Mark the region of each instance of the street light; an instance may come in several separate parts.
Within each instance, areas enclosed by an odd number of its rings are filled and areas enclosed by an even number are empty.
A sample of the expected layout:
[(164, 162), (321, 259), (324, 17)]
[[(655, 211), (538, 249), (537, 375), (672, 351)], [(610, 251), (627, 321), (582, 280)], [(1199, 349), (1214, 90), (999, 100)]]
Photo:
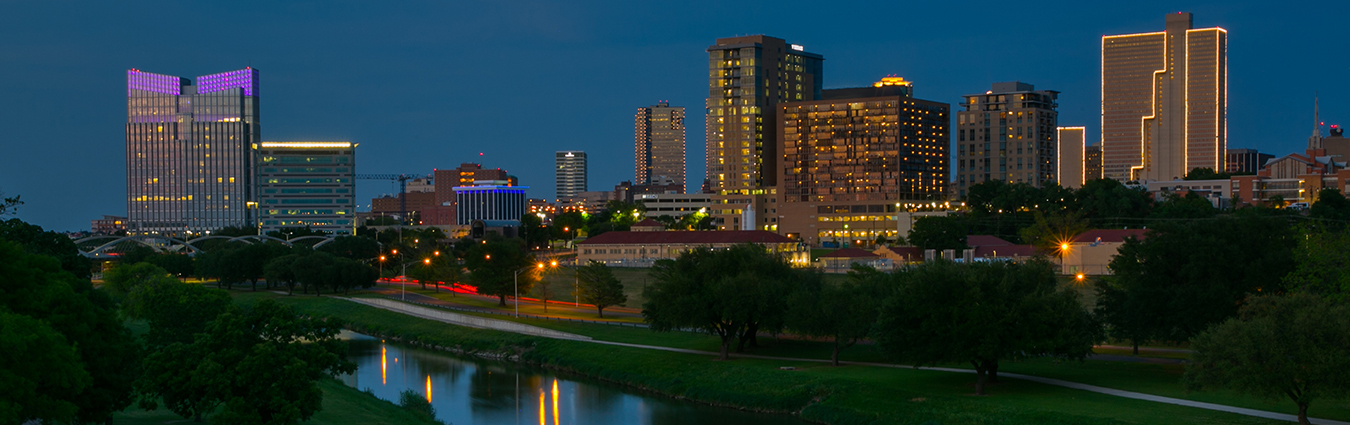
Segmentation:
[[(538, 263), (533, 267), (526, 267), (516, 271), (513, 276), (514, 295), (514, 305), (515, 317), (519, 317), (519, 301), (518, 278), (520, 273), (534, 268), (540, 270), (544, 269), (545, 265), (544, 263)], [(558, 262), (554, 261), (552, 263), (555, 268)]]

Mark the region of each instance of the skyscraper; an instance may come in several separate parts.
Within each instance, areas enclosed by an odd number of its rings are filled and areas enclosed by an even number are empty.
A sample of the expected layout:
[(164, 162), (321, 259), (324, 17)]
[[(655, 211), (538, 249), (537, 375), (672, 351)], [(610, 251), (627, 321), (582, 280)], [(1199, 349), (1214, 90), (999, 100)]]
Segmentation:
[(254, 179), (253, 150), (259, 139), (259, 74), (257, 69), (246, 69), (198, 77), (195, 86), (190, 79), (145, 72), (134, 69), (127, 71), (127, 186), (128, 232), (135, 234), (169, 234), (202, 233), (228, 226), (257, 227), (256, 183)]
[(639, 185), (651, 185), (653, 181), (667, 179), (680, 186), (683, 193), (686, 181), (685, 174), (685, 111), (683, 107), (671, 107), (668, 102), (660, 102), (653, 106), (639, 108), (635, 116), (635, 183)]
[(1192, 169), (1206, 167), (1218, 170), (1225, 167), (1227, 89), (1226, 30), (1219, 28), (1193, 29), (1191, 13), (1180, 12), (1166, 16), (1165, 31), (1148, 33), (1107, 36), (1102, 37), (1101, 104), (1103, 169), (1104, 177), (1119, 180), (1170, 180), (1180, 178)]
[(556, 199), (561, 200), (575, 197), (579, 193), (587, 191), (587, 160), (586, 153), (581, 151), (557, 151), (555, 157)]
[(783, 123), (780, 132), (782, 158), (778, 194), (781, 202), (758, 208), (759, 212), (769, 214), (767, 227), (758, 230), (778, 231), (812, 245), (822, 242), (839, 242), (868, 245), (882, 235), (893, 239), (897, 233), (895, 222), (887, 219), (901, 204), (942, 201), (949, 183), (950, 105), (913, 98), (912, 83), (896, 77), (888, 77), (870, 87), (823, 90), (822, 100), (791, 102), (780, 105)]
[(1020, 82), (1002, 82), (993, 84), (988, 92), (964, 96), (964, 110), (958, 112), (956, 183), (957, 197), (965, 198), (968, 187), (990, 180), (1001, 180), (1011, 183), (1027, 183), (1040, 188), (1043, 182), (1057, 180), (1056, 166), (1057, 91), (1035, 89), (1033, 85)]
[(262, 142), (257, 151), (260, 233), (265, 233), (289, 227), (304, 227), (337, 235), (352, 235), (355, 229), (354, 173), (355, 145), (349, 142)]
[(1084, 183), (1090, 181), (1104, 178), (1102, 170), (1102, 150), (1100, 145), (1089, 145), (1084, 147)]
[(778, 103), (821, 99), (823, 56), (803, 51), (803, 46), (788, 43), (781, 39), (761, 35), (717, 39), (707, 50), (709, 57), (709, 95), (706, 105), (707, 176), (713, 189), (721, 194), (760, 194), (777, 184), (778, 160)]
[(1058, 174), (1056, 180), (1061, 187), (1076, 189), (1080, 188), (1085, 182), (1085, 127), (1059, 127), (1057, 131), (1058, 147)]

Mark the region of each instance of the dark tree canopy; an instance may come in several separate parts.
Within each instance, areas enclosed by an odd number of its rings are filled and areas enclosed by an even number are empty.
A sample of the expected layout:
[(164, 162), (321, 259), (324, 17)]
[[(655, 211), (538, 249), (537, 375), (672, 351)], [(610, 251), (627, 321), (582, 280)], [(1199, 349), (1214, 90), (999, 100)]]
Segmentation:
[(737, 352), (742, 352), (747, 341), (753, 343), (757, 331), (778, 331), (782, 329), (786, 307), (786, 297), (799, 283), (801, 276), (786, 261), (758, 245), (744, 244), (721, 250), (698, 249), (685, 252), (675, 260), (658, 260), (650, 273), (656, 282), (644, 289), (643, 317), (654, 331), (668, 331), (681, 328), (699, 329), (721, 337), (721, 359), (727, 359), (731, 341), (737, 340)]
[(1232, 174), (1224, 172), (1216, 172), (1212, 167), (1201, 167), (1190, 170), (1183, 178), (1183, 180), (1223, 180), (1231, 178)]
[(479, 244), (474, 244), (466, 255), (465, 265), (469, 272), (468, 281), (476, 287), (477, 293), (499, 297), (499, 306), (506, 306), (505, 297), (516, 295), (515, 291), (518, 283), (519, 293), (527, 293), (537, 278), (537, 270), (522, 270), (536, 265), (533, 257), (524, 248), (519, 240), (491, 238)]
[(833, 344), (831, 359), (833, 365), (838, 366), (840, 351), (853, 345), (871, 332), (880, 310), (881, 303), (888, 295), (887, 276), (861, 266), (855, 266), (848, 280), (839, 284), (831, 284), (825, 281), (820, 273), (805, 273), (801, 286), (788, 297), (787, 329), (795, 334), (832, 339)]
[(320, 251), (327, 252), (334, 255), (354, 260), (370, 260), (380, 256), (380, 245), (374, 239), (363, 236), (338, 236), (333, 241), (315, 249)]
[(627, 296), (623, 291), (623, 285), (614, 275), (608, 266), (603, 263), (591, 261), (586, 266), (578, 267), (576, 271), (579, 282), (579, 297), (581, 302), (594, 305), (597, 309), (598, 315), (603, 319), (603, 310), (608, 307), (616, 305), (621, 305), (627, 301)]
[(152, 353), (145, 359), (146, 371), (141, 383), (144, 393), (141, 402), (144, 407), (155, 409), (160, 399), (172, 411), (186, 418), (212, 415), (209, 422), (224, 424), (295, 424), (308, 419), (322, 407), (322, 393), (317, 384), (317, 380), (355, 371), (355, 365), (346, 359), (346, 343), (336, 337), (343, 324), (335, 319), (302, 318), (290, 307), (265, 299), (250, 309), (232, 309), (218, 316), (190, 343), (174, 343)]
[(1100, 336), (1094, 319), (1081, 307), (1076, 291), (1058, 289), (1052, 264), (1042, 261), (1020, 264), (1004, 263), (955, 264), (943, 260), (896, 272), (890, 276), (897, 291), (882, 306), (876, 329), (877, 342), (885, 354), (899, 361), (921, 366), (949, 362), (970, 362), (977, 372), (976, 394), (983, 394), (986, 380), (996, 382), (999, 361), (1041, 356), (1069, 359), (1084, 359)]
[(6, 221), (0, 221), (0, 240), (8, 240), (19, 244), (28, 252), (34, 254), (48, 256), (59, 260), (63, 269), (71, 273), (80, 279), (87, 279), (91, 277), (92, 261), (80, 254), (78, 248), (72, 240), (63, 234), (52, 231), (45, 231), (39, 226), (33, 225), (17, 219), (11, 219)]
[(1324, 188), (1318, 192), (1317, 201), (1313, 203), (1309, 210), (1309, 217), (1336, 221), (1338, 226), (1343, 229), (1350, 224), (1350, 201), (1338, 190), (1334, 188)]
[[(80, 366), (90, 379), (89, 384), (75, 391), (60, 394), (60, 399), (76, 405), (77, 422), (104, 422), (113, 413), (130, 405), (132, 384), (138, 371), (135, 367), (136, 351), (134, 340), (116, 316), (114, 302), (105, 293), (93, 289), (89, 281), (77, 277), (64, 269), (58, 260), (49, 256), (32, 254), (17, 243), (0, 241), (0, 310), (42, 321), (63, 337), (66, 342), (76, 350)], [(8, 368), (11, 364), (0, 364), (0, 368)]]
[(1189, 219), (1196, 219), (1211, 218), (1217, 215), (1218, 210), (1214, 208), (1211, 202), (1195, 192), (1187, 192), (1184, 196), (1171, 193), (1164, 194), (1161, 202), (1156, 203), (1151, 215), (1158, 218)]
[(1293, 253), (1295, 267), (1282, 281), (1285, 287), (1292, 291), (1305, 292), (1320, 295), (1337, 302), (1350, 301), (1350, 233), (1337, 226), (1310, 226), (1301, 230), (1303, 237), (1298, 238), (1297, 247)]
[(80, 364), (80, 356), (61, 334), (42, 321), (0, 308), (0, 348), (0, 385), (0, 423), (19, 424), (35, 421), (72, 422), (80, 409), (68, 395), (83, 392), (91, 383), (91, 377)]
[(1243, 306), (1239, 314), (1197, 335), (1190, 346), (1195, 352), (1187, 366), (1184, 381), (1189, 389), (1228, 389), (1272, 400), (1290, 398), (1298, 407), (1298, 416), (1300, 424), (1309, 424), (1307, 412), (1311, 402), (1330, 399), (1346, 399), (1350, 394), (1350, 334), (1350, 305), (1333, 303), (1323, 298), (1308, 294), (1296, 294), (1289, 296), (1263, 296), (1255, 298)]
[(949, 249), (962, 250), (967, 248), (966, 240), (969, 230), (965, 218), (960, 216), (931, 216), (917, 219), (908, 237), (908, 242), (923, 249), (945, 250)]
[(1287, 221), (1280, 217), (1240, 216), (1207, 220), (1158, 223), (1143, 240), (1128, 240), (1110, 264), (1115, 277), (1098, 284), (1098, 311), (1108, 322), (1112, 335), (1140, 342), (1148, 340), (1185, 341), (1197, 333), (1236, 314), (1238, 308), (1249, 295), (1279, 292), (1281, 279), (1292, 270), (1295, 238)]

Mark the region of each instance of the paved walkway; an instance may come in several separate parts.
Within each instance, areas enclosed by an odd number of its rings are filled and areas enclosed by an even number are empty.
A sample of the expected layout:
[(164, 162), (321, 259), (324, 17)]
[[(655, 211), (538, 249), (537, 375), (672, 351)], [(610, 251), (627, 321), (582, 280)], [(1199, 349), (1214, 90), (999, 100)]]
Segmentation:
[[(596, 316), (596, 310), (593, 305), (582, 304), (578, 306), (571, 303), (552, 301), (547, 304), (550, 311), (555, 310), (575, 315), (588, 316)], [(604, 312), (605, 318), (601, 320), (623, 317), (628, 318), (642, 318), (641, 309), (618, 306), (606, 307)], [(401, 282), (382, 281), (374, 288), (369, 291), (390, 295), (401, 296), (400, 286), (405, 284)], [(431, 297), (426, 297), (448, 305), (454, 305), (458, 308), (463, 308), (486, 312), (512, 311), (512, 300), (508, 300), (508, 306), (500, 309), (460, 304)], [(456, 291), (456, 296), (496, 304), (499, 298), (468, 292)], [(543, 303), (535, 298), (521, 297), (519, 302), (522, 307), (528, 306), (541, 307)], [(420, 288), (420, 284), (414, 283), (407, 283), (408, 287)], [(449, 292), (449, 287), (441, 285), (442, 292)], [(410, 298), (416, 294), (410, 293), (406, 295)]]
[(462, 326), (503, 331), (550, 338), (587, 341), (592, 337), (563, 332), (509, 321), (473, 316), (409, 304), (397, 301), (377, 298), (339, 298), (369, 306), (388, 310), (431, 320)]
[[(1297, 422), (1297, 416), (1293, 415), (1217, 404), (1194, 401), (1114, 389), (1062, 380), (1014, 373), (1000, 372), (999, 378), (1012, 378), (1115, 396), (1140, 400), (1171, 404), (1283, 421)], [(582, 339), (563, 337), (553, 337), (599, 344), (690, 354), (718, 356), (717, 352), (597, 340), (586, 337)], [(804, 362), (829, 363), (828, 359), (795, 358), (732, 353), (731, 357), (742, 358)], [(913, 368), (913, 366), (882, 363), (841, 361), (840, 364), (893, 368)], [(916, 369), (923, 370), (962, 373), (975, 373), (975, 370), (938, 367), (920, 367)], [(1350, 422), (1313, 418), (1309, 418), (1310, 422), (1317, 425), (1350, 425)], [(403, 313), (402, 308), (389, 307), (384, 305), (366, 304)], [(359, 299), (343, 298), (353, 302), (372, 301), (371, 299)], [(435, 311), (432, 309), (404, 304), (405, 308), (417, 308)], [(423, 316), (428, 319), (454, 323), (429, 316)], [(391, 300), (377, 300), (394, 304), (402, 304)], [(492, 319), (477, 318), (499, 322), (514, 323)], [(551, 336), (540, 334), (536, 336)]]

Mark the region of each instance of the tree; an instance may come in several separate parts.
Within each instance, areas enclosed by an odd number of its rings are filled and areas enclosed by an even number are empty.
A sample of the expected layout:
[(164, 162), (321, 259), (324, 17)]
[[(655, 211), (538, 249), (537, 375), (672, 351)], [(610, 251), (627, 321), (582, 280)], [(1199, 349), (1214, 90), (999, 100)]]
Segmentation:
[(1151, 215), (1158, 218), (1171, 218), (1192, 219), (1211, 218), (1218, 214), (1210, 201), (1200, 196), (1195, 192), (1188, 192), (1183, 197), (1173, 193), (1164, 193), (1162, 202), (1156, 203)]
[(149, 330), (145, 336), (148, 346), (156, 349), (176, 343), (189, 344), (193, 342), (193, 335), (203, 331), (208, 323), (227, 310), (233, 301), (225, 291), (194, 284), (185, 284), (173, 279), (161, 279), (137, 286), (131, 292), (128, 302), (124, 304), (124, 310), (130, 318), (146, 320)]
[(332, 273), (332, 279), (329, 283), (335, 293), (341, 289), (345, 295), (353, 288), (369, 288), (373, 286), (378, 277), (378, 272), (372, 267), (354, 260), (335, 256)]
[(1309, 217), (1342, 222), (1341, 226), (1349, 224), (1350, 220), (1350, 201), (1340, 191), (1335, 188), (1325, 188), (1318, 191), (1317, 200), (1309, 209)]
[(531, 249), (542, 249), (547, 247), (550, 237), (550, 231), (546, 225), (544, 225), (543, 220), (540, 216), (532, 213), (525, 213), (520, 220), (520, 233), (526, 244)]
[[(77, 406), (76, 422), (104, 422), (131, 403), (132, 384), (138, 371), (134, 366), (137, 354), (134, 339), (115, 314), (115, 303), (104, 292), (95, 290), (89, 282), (66, 271), (56, 258), (28, 253), (24, 247), (11, 242), (0, 241), (0, 309), (41, 321), (63, 336), (66, 342), (76, 350), (81, 365), (90, 378), (90, 383), (79, 390), (60, 394), (62, 399)], [(59, 377), (65, 372), (56, 372)]]
[(1130, 188), (1113, 179), (1098, 179), (1086, 182), (1075, 194), (1076, 200), (1076, 206), (1095, 228), (1105, 228), (1114, 227), (1112, 219), (1123, 218), (1138, 218), (1147, 217), (1152, 207), (1152, 201), (1148, 193), (1142, 188)]
[(819, 272), (809, 274), (801, 286), (788, 299), (787, 329), (799, 335), (831, 338), (833, 342), (831, 362), (838, 367), (840, 351), (851, 346), (868, 335), (877, 317), (881, 301), (885, 299), (884, 283), (885, 275), (875, 274), (875, 270), (868, 271), (856, 268), (850, 272), (850, 279), (838, 285), (826, 283)]
[(234, 237), (258, 235), (258, 229), (254, 227), (240, 226), (228, 226), (217, 230), (210, 234), (217, 236), (225, 236)]
[(1294, 236), (1286, 220), (1279, 217), (1240, 214), (1236, 217), (1184, 222), (1163, 222), (1154, 227), (1143, 240), (1127, 240), (1109, 265), (1115, 277), (1099, 285), (1098, 312), (1106, 318), (1112, 335), (1130, 338), (1137, 343), (1143, 340), (1185, 341), (1201, 331), (1234, 315), (1249, 295), (1278, 292), (1281, 279), (1293, 269)]
[(1307, 228), (1303, 230), (1304, 237), (1298, 238), (1297, 247), (1294, 251), (1295, 268), (1281, 280), (1285, 287), (1293, 291), (1305, 292), (1324, 296), (1333, 301), (1340, 302), (1350, 301), (1350, 232), (1345, 232), (1338, 226), (1323, 226), (1319, 228)]
[(265, 299), (248, 310), (233, 309), (218, 316), (190, 344), (174, 343), (146, 357), (146, 375), (142, 383), (145, 393), (141, 400), (144, 408), (157, 408), (156, 398), (161, 399), (171, 411), (186, 418), (199, 417), (216, 412), (218, 407), (223, 406), (210, 420), (215, 424), (295, 424), (308, 419), (322, 407), (322, 393), (317, 384), (317, 380), (355, 371), (355, 365), (346, 359), (345, 342), (336, 337), (343, 324), (335, 318), (320, 319), (300, 316), (291, 307)]
[(79, 407), (70, 399), (69, 394), (81, 392), (91, 384), (91, 378), (81, 365), (79, 353), (70, 345), (62, 334), (53, 329), (46, 322), (0, 308), (0, 347), (5, 347), (0, 352), (0, 423), (16, 424), (31, 423), (70, 423), (76, 418)]
[(310, 252), (298, 258), (291, 263), (291, 270), (296, 280), (302, 287), (302, 294), (307, 293), (310, 288), (315, 289), (315, 295), (319, 295), (323, 286), (337, 279), (335, 267), (336, 257), (325, 252)]
[(1069, 242), (1075, 237), (1089, 229), (1088, 223), (1083, 218), (1080, 212), (1064, 212), (1045, 214), (1037, 210), (1033, 215), (1036, 223), (1019, 231), (1023, 241), (1035, 247), (1037, 251), (1043, 253), (1060, 252), (1062, 244)]
[(963, 216), (930, 216), (917, 219), (908, 237), (910, 243), (923, 249), (932, 249), (940, 251), (947, 249), (963, 250), (967, 248), (966, 241), (968, 226)]
[(142, 262), (131, 264), (119, 264), (108, 271), (104, 277), (104, 287), (108, 290), (110, 295), (119, 298), (126, 298), (137, 287), (144, 285), (157, 284), (167, 281), (177, 282), (164, 269), (149, 263)]
[(1216, 172), (1212, 167), (1201, 167), (1190, 170), (1183, 178), (1183, 180), (1226, 180), (1231, 178), (1232, 174), (1224, 172)]
[(400, 392), (399, 402), (399, 406), (415, 414), (428, 420), (435, 420), (436, 412), (435, 408), (424, 398), (415, 391), (406, 389)]
[(585, 266), (578, 267), (576, 271), (579, 282), (579, 297), (581, 302), (594, 305), (597, 309), (599, 317), (603, 318), (603, 310), (610, 306), (621, 305), (627, 301), (627, 296), (623, 291), (623, 286), (606, 264), (600, 262), (592, 261)]
[(923, 366), (946, 362), (969, 362), (977, 372), (976, 394), (984, 395), (986, 382), (997, 382), (998, 361), (1034, 357), (1054, 357), (1064, 359), (1084, 359), (1091, 351), (1092, 346), (1098, 339), (1097, 326), (1090, 314), (1082, 309), (1076, 292), (1066, 289), (1058, 289), (1052, 264), (1043, 260), (1028, 263), (987, 263), (957, 264), (945, 261), (932, 262), (891, 274), (896, 290), (883, 304), (877, 324), (877, 342), (884, 353), (897, 360)]
[(420, 263), (411, 265), (409, 271), (409, 277), (418, 281), (424, 290), (427, 283), (431, 283), (436, 290), (440, 290), (438, 282), (443, 282), (451, 286), (452, 295), (462, 275), (462, 268), (457, 259), (448, 250), (444, 255), (434, 254), (427, 257)]
[(736, 352), (742, 352), (747, 341), (754, 345), (757, 331), (781, 331), (786, 309), (786, 297), (802, 279), (786, 261), (758, 245), (744, 244), (721, 250), (695, 250), (686, 252), (673, 260), (658, 260), (650, 273), (656, 282), (644, 289), (643, 317), (653, 331), (661, 332), (684, 328), (700, 329), (721, 338), (720, 358), (729, 359), (728, 351), (733, 338), (737, 343)]
[(1350, 305), (1337, 305), (1323, 298), (1307, 294), (1295, 294), (1288, 296), (1268, 295), (1254, 298), (1242, 307), (1238, 317), (1231, 318), (1197, 335), (1190, 345), (1195, 351), (1183, 377), (1183, 381), (1189, 390), (1212, 388), (1227, 389), (1272, 400), (1287, 397), (1297, 404), (1299, 424), (1309, 424), (1307, 410), (1312, 402), (1327, 399), (1344, 399), (1350, 395), (1350, 355)]
[(89, 279), (92, 274), (92, 262), (81, 254), (72, 239), (63, 234), (52, 231), (45, 231), (42, 227), (30, 224), (18, 219), (12, 219), (5, 221), (0, 221), (0, 239), (19, 243), (28, 253), (53, 257), (60, 261), (62, 268), (80, 279)]
[[(0, 199), (0, 217), (3, 217), (15, 214), (19, 206), (23, 205), (23, 203), (20, 199), (20, 196), (15, 196), (10, 198), (4, 198)], [(0, 192), (0, 197), (3, 197), (3, 192)]]
[(534, 283), (535, 276), (527, 271), (516, 272), (534, 265), (534, 258), (526, 252), (518, 240), (491, 238), (480, 244), (475, 244), (467, 255), (465, 264), (469, 272), (468, 280), (475, 286), (479, 294), (499, 297), (499, 306), (506, 306), (505, 300), (507, 296), (517, 296), (517, 287), (520, 293), (527, 293)]
[(380, 247), (378, 242), (371, 238), (363, 236), (340, 236), (335, 238), (330, 242), (316, 249), (316, 250), (330, 253), (337, 256), (354, 260), (367, 260), (375, 258), (380, 255)]
[(288, 295), (293, 294), (293, 290), (298, 282), (298, 278), (293, 264), (303, 255), (299, 254), (289, 254), (274, 259), (268, 262), (264, 269), (264, 278), (271, 284), (284, 284), (288, 291)]

